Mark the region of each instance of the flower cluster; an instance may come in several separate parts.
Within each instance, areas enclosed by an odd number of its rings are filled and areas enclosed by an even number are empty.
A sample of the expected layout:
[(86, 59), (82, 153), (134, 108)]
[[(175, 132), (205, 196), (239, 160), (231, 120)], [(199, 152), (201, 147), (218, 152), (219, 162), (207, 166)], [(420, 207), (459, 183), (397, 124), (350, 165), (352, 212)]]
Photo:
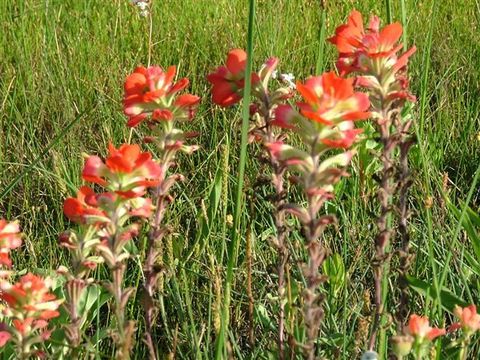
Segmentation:
[[(252, 130), (252, 134), (258, 139), (268, 136), (266, 133), (270, 131), (269, 126), (276, 125), (281, 126), (282, 124), (277, 122), (275, 115), (275, 109), (282, 106), (285, 100), (294, 95), (290, 86), (276, 88), (274, 91), (269, 89), (271, 80), (278, 64), (278, 58), (272, 57), (265, 61), (258, 72), (252, 72), (251, 77), (253, 102), (250, 107), (251, 111), (251, 115), (255, 118), (256, 123)], [(245, 75), (247, 54), (241, 49), (232, 49), (227, 56), (226, 65), (218, 67), (215, 71), (207, 76), (207, 80), (212, 84), (212, 99), (215, 104), (224, 107), (229, 107), (239, 102), (243, 97), (243, 91), (245, 83)], [(261, 130), (265, 130), (262, 134)]]
[[(322, 297), (317, 293), (317, 286), (323, 279), (318, 272), (326, 255), (324, 247), (319, 239), (325, 226), (333, 220), (330, 216), (318, 217), (318, 213), (326, 200), (332, 197), (333, 186), (345, 173), (345, 168), (350, 162), (353, 152), (347, 150), (352, 146), (361, 130), (355, 128), (354, 121), (368, 118), (370, 103), (367, 94), (354, 91), (353, 80), (341, 78), (332, 72), (307, 79), (304, 83), (299, 82), (293, 87), (289, 77), (285, 80), (289, 85), (271, 92), (268, 87), (269, 82), (275, 73), (278, 62), (277, 58), (270, 58), (264, 64), (258, 73), (252, 73), (252, 94), (254, 101), (250, 106), (252, 117), (255, 121), (251, 134), (255, 139), (260, 140), (268, 152), (272, 172), (272, 182), (276, 191), (275, 202), (275, 222), (277, 229), (277, 237), (273, 242), (279, 253), (279, 296), (283, 293), (283, 281), (281, 277), (284, 271), (286, 251), (283, 214), (288, 212), (298, 217), (304, 227), (309, 258), (309, 263), (305, 267), (307, 286), (305, 297), (305, 320), (308, 330), (308, 342), (305, 347), (311, 356), (315, 352), (314, 343), (318, 333), (323, 312), (321, 308)], [(224, 107), (237, 103), (242, 98), (245, 79), (246, 54), (243, 50), (235, 49), (228, 53), (226, 66), (221, 66), (206, 78), (212, 85), (212, 96), (214, 103)], [(286, 170), (293, 173), (292, 179), (303, 187), (308, 203), (307, 209), (298, 205), (285, 203), (283, 189), (283, 177)], [(303, 147), (296, 147), (285, 143), (287, 129), (299, 134), (303, 141)], [(304, 99), (293, 107), (284, 102), (294, 95), (294, 87)], [(283, 332), (282, 325), (283, 307), (280, 311), (279, 339), (280, 355), (283, 358)], [(343, 150), (338, 154), (331, 154), (330, 150)], [(284, 130), (276, 133), (274, 128)]]
[(146, 120), (153, 122), (170, 121), (174, 119), (179, 120), (188, 120), (192, 118), (196, 107), (201, 99), (197, 96), (189, 94), (178, 95), (179, 92), (183, 90), (188, 86), (189, 82), (188, 78), (183, 78), (175, 83), (173, 82), (176, 71), (176, 66), (170, 66), (165, 73), (163, 69), (157, 66), (147, 67), (139, 67), (130, 75), (127, 78), (124, 85), (125, 92), (124, 99), (124, 112), (129, 118), (127, 125), (133, 127)]
[(354, 72), (361, 75), (358, 79), (358, 84), (367, 88), (371, 91), (376, 91), (385, 98), (390, 100), (399, 99), (415, 99), (407, 92), (408, 81), (404, 73), (409, 58), (417, 49), (413, 47), (401, 55), (397, 55), (403, 46), (397, 43), (402, 34), (402, 26), (398, 23), (389, 24), (380, 30), (380, 19), (376, 16), (372, 16), (368, 28), (364, 28), (362, 15), (357, 11), (352, 11), (347, 23), (337, 28), (335, 35), (328, 40), (337, 47), (339, 54), (337, 67), (343, 76)]
[(113, 281), (104, 285), (114, 297), (117, 319), (118, 335), (115, 339), (119, 347), (118, 354), (130, 350), (124, 348), (130, 341), (134, 323), (125, 323), (123, 312), (132, 289), (123, 289), (122, 284), (125, 262), (131, 256), (124, 246), (140, 232), (140, 224), (137, 219), (150, 217), (154, 209), (151, 199), (143, 197), (148, 189), (159, 185), (164, 170), (152, 157), (150, 153), (141, 151), (138, 145), (123, 144), (118, 149), (109, 144), (109, 154), (104, 160), (94, 155), (87, 158), (81, 175), (85, 181), (101, 186), (104, 191), (96, 192), (90, 186), (82, 186), (75, 197), (67, 198), (64, 203), (64, 213), (72, 221), (80, 225), (78, 230), (63, 233), (60, 237), (60, 245), (68, 249), (72, 256), (72, 268), (61, 267), (58, 272), (67, 277), (66, 290), (67, 299), (65, 307), (70, 317), (70, 323), (65, 330), (67, 336), (75, 351), (81, 345), (82, 329), (86, 315), (77, 306), (84, 291), (93, 280), (88, 275), (99, 263), (105, 263), (112, 272)]
[(408, 152), (414, 141), (409, 132), (413, 120), (402, 117), (402, 109), (406, 101), (414, 101), (415, 97), (409, 93), (406, 70), (409, 57), (415, 52), (415, 46), (400, 55), (400, 51), (404, 46), (398, 43), (403, 31), (400, 23), (393, 23), (381, 28), (378, 16), (372, 16), (367, 27), (364, 27), (362, 15), (357, 11), (353, 11), (349, 17), (347, 23), (338, 27), (334, 36), (328, 40), (338, 49), (337, 68), (343, 76), (355, 74), (355, 85), (367, 91), (371, 106), (370, 113), (380, 134), (380, 142), (382, 146), (382, 153), (379, 157), (383, 167), (377, 196), (380, 206), (380, 213), (377, 219), (378, 232), (375, 241), (375, 258), (373, 262), (375, 282), (375, 296), (376, 310), (370, 338), (369, 349), (374, 350), (377, 332), (383, 313), (384, 306), (381, 293), (383, 272), (386, 264), (389, 260), (388, 245), (395, 234), (387, 220), (388, 214), (394, 207), (399, 218), (399, 232), (401, 239), (400, 264), (398, 271), (400, 282), (400, 300), (396, 318), (399, 327), (403, 329), (407, 314), (408, 292), (405, 277), (410, 265), (409, 242), (407, 223), (409, 214), (407, 196), (409, 185)]
[(9, 256), (11, 250), (19, 247), (22, 244), (20, 230), (18, 223), (14, 222), (8, 222), (4, 219), (0, 219), (0, 264), (8, 268), (12, 267), (12, 262)]
[[(332, 190), (332, 186), (344, 173), (340, 170), (349, 164), (353, 152), (345, 151), (327, 159), (323, 158), (327, 151), (333, 149), (347, 149), (352, 146), (361, 130), (354, 127), (354, 121), (368, 118), (369, 101), (366, 94), (354, 91), (352, 80), (339, 77), (331, 71), (320, 76), (308, 78), (304, 83), (297, 82), (297, 90), (303, 98), (303, 102), (297, 102), (297, 109), (287, 105), (276, 108), (276, 118), (279, 123), (291, 125), (301, 137), (306, 147), (302, 149), (291, 146), (279, 141), (267, 144), (273, 156), (278, 159), (293, 171), (300, 174), (297, 178), (297, 182), (301, 182), (308, 196), (315, 196), (326, 197)], [(304, 217), (303, 221), (307, 222), (312, 220)]]
[[(41, 354), (36, 345), (48, 339), (51, 332), (48, 328), (49, 320), (59, 316), (58, 308), (63, 301), (56, 298), (54, 294), (50, 293), (53, 281), (49, 278), (45, 278), (29, 273), (21, 277), (17, 283), (12, 283), (9, 277), (13, 274), (7, 271), (2, 273), (0, 281), (0, 301), (1, 299), (0, 311), (3, 317), (0, 334), (0, 348), (10, 341), (15, 344), (18, 355), (23, 358)], [(2, 264), (10, 268), (12, 263), (8, 253), (21, 245), (21, 235), (18, 223), (10, 222), (0, 219), (0, 249)]]

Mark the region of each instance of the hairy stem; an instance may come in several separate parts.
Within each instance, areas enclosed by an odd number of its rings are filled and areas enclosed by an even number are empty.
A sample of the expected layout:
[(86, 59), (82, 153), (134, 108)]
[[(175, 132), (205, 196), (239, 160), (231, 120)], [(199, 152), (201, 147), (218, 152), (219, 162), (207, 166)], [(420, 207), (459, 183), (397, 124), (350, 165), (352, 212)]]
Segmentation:
[(304, 319), (307, 330), (307, 342), (305, 348), (308, 360), (315, 360), (316, 348), (315, 343), (319, 333), (324, 314), (323, 306), (324, 296), (317, 291), (320, 285), (325, 281), (325, 277), (320, 275), (319, 271), (321, 268), (327, 254), (326, 250), (321, 240), (324, 225), (333, 221), (330, 217), (326, 216), (317, 219), (317, 213), (324, 201), (323, 196), (307, 196), (309, 220), (308, 223), (304, 224), (304, 230), (308, 255), (309, 260), (304, 269), (304, 274), (306, 281), (306, 287), (304, 291)]
[(380, 205), (380, 214), (377, 220), (378, 233), (375, 240), (375, 249), (376, 251), (373, 263), (374, 271), (374, 276), (375, 298), (374, 296), (375, 310), (371, 334), (369, 342), (369, 350), (374, 351), (377, 336), (384, 310), (382, 281), (384, 276), (384, 270), (388, 262), (389, 258), (386, 250), (391, 240), (392, 232), (388, 222), (388, 218), (393, 191), (392, 183), (394, 172), (392, 153), (397, 142), (390, 132), (391, 118), (390, 120), (385, 109), (383, 112), (383, 120), (380, 126), (381, 143), (383, 146), (381, 158), (383, 168), (379, 187), (377, 195)]
[[(147, 250), (147, 255), (144, 270), (145, 277), (144, 292), (144, 300), (145, 322), (146, 329), (145, 334), (145, 341), (149, 351), (150, 359), (158, 359), (157, 354), (152, 335), (153, 327), (153, 322), (155, 315), (154, 295), (159, 271), (156, 267), (156, 261), (158, 254), (158, 244), (161, 243), (165, 233), (165, 229), (163, 229), (162, 224), (167, 204), (167, 200), (168, 196), (167, 192), (163, 190), (163, 178), (160, 184), (155, 191), (155, 197), (156, 207), (150, 231), (148, 235)], [(166, 174), (168, 165), (164, 163), (162, 173)]]
[(410, 247), (410, 237), (408, 231), (408, 220), (409, 216), (408, 209), (408, 191), (412, 183), (410, 179), (410, 172), (408, 164), (408, 153), (414, 141), (408, 137), (408, 129), (411, 122), (403, 124), (395, 124), (400, 131), (402, 139), (399, 145), (400, 151), (398, 170), (399, 197), (398, 202), (398, 219), (399, 217), (398, 229), (400, 240), (399, 258), (400, 262), (399, 269), (399, 278), (398, 280), (400, 292), (399, 306), (396, 315), (397, 329), (403, 333), (404, 328), (404, 324), (408, 316), (408, 308), (409, 300), (408, 283), (406, 277), (411, 264)]

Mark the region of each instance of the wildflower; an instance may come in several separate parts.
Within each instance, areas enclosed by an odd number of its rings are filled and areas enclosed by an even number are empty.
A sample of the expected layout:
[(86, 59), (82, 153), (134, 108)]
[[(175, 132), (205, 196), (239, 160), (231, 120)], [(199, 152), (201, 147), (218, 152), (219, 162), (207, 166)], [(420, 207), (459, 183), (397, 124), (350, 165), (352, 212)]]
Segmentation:
[(19, 226), (17, 222), (7, 222), (6, 220), (0, 219), (0, 264), (8, 267), (12, 267), (12, 262), (9, 256), (11, 250), (19, 247), (22, 243), (21, 239), (21, 235)]
[(364, 29), (362, 16), (358, 11), (353, 11), (349, 17), (347, 23), (338, 27), (334, 36), (328, 39), (333, 44), (336, 46), (339, 53), (339, 58), (337, 66), (342, 75), (357, 71), (361, 71), (365, 64), (363, 63), (367, 58), (372, 59), (380, 59), (383, 61), (388, 61), (389, 65), (395, 67), (397, 70), (405, 66), (409, 57), (415, 52), (415, 47), (409, 50), (398, 59), (396, 53), (402, 49), (402, 45), (397, 44), (402, 34), (402, 26), (398, 23), (389, 24), (380, 30), (380, 19), (376, 16), (372, 16), (367, 29)]
[(455, 329), (461, 328), (468, 334), (474, 333), (480, 329), (480, 315), (477, 313), (476, 306), (472, 304), (464, 308), (457, 305), (454, 309), (454, 313), (460, 321), (451, 325), (449, 331), (457, 330)]
[(337, 76), (333, 71), (316, 77), (312, 77), (306, 80), (304, 84), (297, 82), (297, 89), (303, 97), (305, 102), (297, 104), (302, 115), (312, 120), (325, 125), (333, 125), (346, 120), (354, 120), (365, 119), (369, 117), (368, 109), (370, 104), (366, 94), (358, 92), (354, 92), (353, 83), (353, 79), (344, 79)]
[(410, 316), (407, 328), (408, 333), (415, 338), (417, 342), (422, 342), (426, 339), (430, 341), (434, 340), (436, 337), (444, 335), (446, 333), (445, 329), (434, 328), (429, 325), (429, 321), (427, 317), (422, 317), (415, 314)]
[(83, 224), (90, 223), (105, 223), (110, 221), (104, 211), (98, 208), (98, 196), (92, 189), (87, 186), (82, 186), (79, 190), (76, 198), (69, 197), (64, 202), (64, 214), (72, 221)]
[(103, 161), (97, 156), (90, 156), (87, 160), (84, 167), (82, 175), (85, 180), (94, 183), (104, 186), (110, 190), (123, 197), (128, 198), (142, 196), (148, 187), (153, 187), (159, 184), (159, 179), (162, 173), (162, 169), (152, 158), (150, 152), (142, 152), (138, 145), (123, 144), (117, 150), (111, 143), (109, 146), (109, 156)]
[(3, 316), (11, 319), (12, 326), (7, 326), (4, 331), (0, 332), (0, 345), (4, 345), (7, 341), (12, 340), (16, 342), (19, 349), (19, 353), (24, 356), (30, 354), (30, 347), (34, 344), (46, 340), (50, 335), (51, 331), (47, 330), (48, 322), (51, 319), (59, 316), (58, 308), (63, 301), (56, 299), (55, 295), (49, 292), (53, 282), (48, 278), (44, 278), (28, 273), (20, 278), (19, 282), (12, 284), (5, 280), (0, 281), (0, 298), (5, 304), (2, 309)]
[(189, 81), (186, 77), (175, 83), (173, 82), (176, 70), (175, 66), (170, 66), (165, 73), (159, 66), (146, 67), (137, 67), (133, 73), (127, 77), (124, 86), (125, 93), (123, 102), (124, 104), (124, 112), (129, 118), (127, 125), (133, 127), (147, 119), (153, 122), (190, 119), (194, 116), (195, 109), (201, 98), (189, 94), (176, 97), (177, 93), (188, 87)]
[[(212, 85), (212, 98), (214, 103), (223, 107), (226, 107), (235, 104), (241, 100), (243, 93), (247, 55), (245, 51), (241, 49), (232, 49), (227, 56), (226, 66), (221, 66), (217, 68), (215, 72), (208, 75), (207, 79)], [(253, 74), (252, 79), (258, 80), (258, 75)]]

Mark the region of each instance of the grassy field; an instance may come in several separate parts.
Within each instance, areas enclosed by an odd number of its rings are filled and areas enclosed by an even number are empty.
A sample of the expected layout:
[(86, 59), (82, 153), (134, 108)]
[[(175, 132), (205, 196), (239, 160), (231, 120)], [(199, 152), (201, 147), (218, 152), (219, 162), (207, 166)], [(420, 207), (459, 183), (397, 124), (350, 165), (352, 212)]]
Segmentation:
[[(26, 0), (0, 2), (0, 217), (19, 220), (26, 235), (23, 247), (15, 259), (18, 269), (56, 268), (69, 260), (57, 244), (58, 233), (71, 226), (62, 214), (62, 203), (81, 183), (82, 153), (105, 154), (108, 143), (141, 142), (140, 134), (127, 128), (121, 105), (124, 78), (139, 64), (148, 64), (148, 21), (139, 17), (127, 1)], [(166, 219), (173, 231), (163, 244), (165, 272), (162, 277), (161, 314), (157, 331), (162, 351), (167, 355), (175, 342), (177, 358), (212, 358), (216, 331), (219, 324), (229, 236), (229, 215), (233, 213), (239, 153), (241, 107), (225, 110), (212, 106), (205, 75), (223, 62), (228, 49), (246, 46), (248, 6), (245, 1), (209, 0), (153, 0), (153, 65), (177, 65), (179, 74), (191, 79), (191, 92), (204, 98), (190, 129), (201, 133), (196, 141), (202, 148), (192, 156), (182, 156), (178, 168), (187, 180), (175, 189), (175, 198)], [(480, 6), (479, 0), (405, 0), (406, 42), (418, 48), (410, 67), (412, 91), (418, 99), (412, 110), (418, 142), (412, 152), (411, 162), (415, 180), (411, 193), (411, 236), (416, 255), (412, 275), (428, 284), (444, 288), (469, 303), (480, 303), (480, 258), (476, 257), (471, 238), (463, 231), (454, 212), (446, 206), (448, 197), (460, 211), (466, 203), (477, 212), (480, 207), (480, 190), (476, 177), (480, 172)], [(355, 358), (364, 347), (362, 327), (368, 317), (372, 279), (370, 261), (373, 255), (375, 182), (359, 180), (358, 171), (365, 166), (355, 159), (351, 177), (343, 181), (328, 209), (339, 217), (339, 228), (327, 231), (327, 246), (340, 257), (345, 268), (345, 278), (329, 284), (324, 327), (326, 358)], [(254, 156), (248, 156), (245, 181), (246, 201), (232, 295), (231, 324), (228, 334), (231, 353), (238, 359), (268, 358), (275, 347), (276, 297), (275, 253), (266, 241), (272, 233), (272, 220), (267, 202), (268, 188), (252, 189), (260, 166)], [(279, 70), (303, 79), (319, 70), (332, 69), (336, 55), (333, 46), (326, 44), (321, 54), (319, 0), (257, 0), (254, 49), (255, 69), (271, 54), (280, 58)], [(384, 1), (327, 1), (326, 34), (330, 35), (354, 7), (364, 14), (377, 13), (386, 23), (387, 15)], [(441, 296), (417, 292), (411, 308), (441, 322), (448, 307)], [(304, 256), (299, 233), (292, 232), (291, 292), (294, 297), (302, 281), (298, 265)], [(247, 263), (252, 260), (254, 316), (251, 329), (247, 288)], [(128, 282), (140, 285), (142, 276), (139, 262), (132, 261)], [(138, 295), (129, 306), (130, 317), (141, 320), (142, 314)], [(401, 1), (392, 1), (391, 20), (402, 21)], [(98, 347), (98, 358), (109, 358), (107, 340)], [(146, 349), (138, 338), (135, 358), (145, 358)], [(251, 258), (246, 256), (247, 237), (251, 248)], [(254, 332), (254, 344), (249, 339), (249, 330)]]

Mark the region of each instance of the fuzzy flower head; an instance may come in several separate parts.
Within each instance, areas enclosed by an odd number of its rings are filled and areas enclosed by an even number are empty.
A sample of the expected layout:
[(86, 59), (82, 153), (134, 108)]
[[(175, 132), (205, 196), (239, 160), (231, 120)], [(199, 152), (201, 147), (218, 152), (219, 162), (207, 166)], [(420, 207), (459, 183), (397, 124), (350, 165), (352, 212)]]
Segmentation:
[(123, 102), (124, 106), (124, 112), (129, 118), (127, 125), (133, 127), (145, 120), (149, 120), (153, 123), (158, 122), (176, 120), (185, 120), (193, 118), (197, 106), (200, 100), (198, 96), (187, 94), (177, 96), (177, 93), (183, 90), (188, 86), (189, 82), (188, 78), (183, 78), (174, 84), (174, 79), (176, 70), (175, 66), (170, 66), (165, 73), (163, 69), (157, 66), (146, 67), (137, 67), (133, 73), (127, 77), (124, 86), (125, 93)]
[(419, 315), (415, 314), (411, 315), (407, 326), (407, 330), (410, 335), (415, 338), (417, 342), (423, 342), (426, 340), (431, 341), (440, 336), (445, 335), (446, 332), (445, 329), (435, 328), (430, 326), (428, 318), (419, 316)]
[(48, 320), (59, 316), (58, 309), (63, 300), (58, 300), (50, 291), (53, 282), (48, 278), (44, 278), (28, 273), (20, 278), (19, 282), (12, 284), (5, 280), (0, 282), (0, 298), (5, 304), (2, 309), (3, 315), (12, 319), (13, 329), (24, 337), (36, 330), (44, 328), (48, 325)]
[(461, 327), (465, 333), (470, 334), (480, 330), (480, 316), (477, 312), (476, 306), (472, 304), (464, 308), (457, 306), (454, 309), (454, 314), (460, 321), (456, 323), (451, 326), (450, 330), (455, 330)]
[(0, 264), (10, 268), (12, 266), (12, 262), (9, 256), (11, 250), (19, 247), (22, 243), (21, 239), (21, 235), (19, 226), (17, 222), (8, 222), (4, 219), (0, 219)]
[(142, 152), (138, 145), (123, 144), (117, 149), (111, 143), (109, 146), (109, 155), (104, 161), (97, 156), (89, 156), (84, 167), (82, 175), (84, 180), (101, 185), (121, 196), (126, 198), (130, 198), (142, 196), (148, 187), (153, 187), (159, 184), (162, 173), (162, 169), (152, 158), (150, 152)]

